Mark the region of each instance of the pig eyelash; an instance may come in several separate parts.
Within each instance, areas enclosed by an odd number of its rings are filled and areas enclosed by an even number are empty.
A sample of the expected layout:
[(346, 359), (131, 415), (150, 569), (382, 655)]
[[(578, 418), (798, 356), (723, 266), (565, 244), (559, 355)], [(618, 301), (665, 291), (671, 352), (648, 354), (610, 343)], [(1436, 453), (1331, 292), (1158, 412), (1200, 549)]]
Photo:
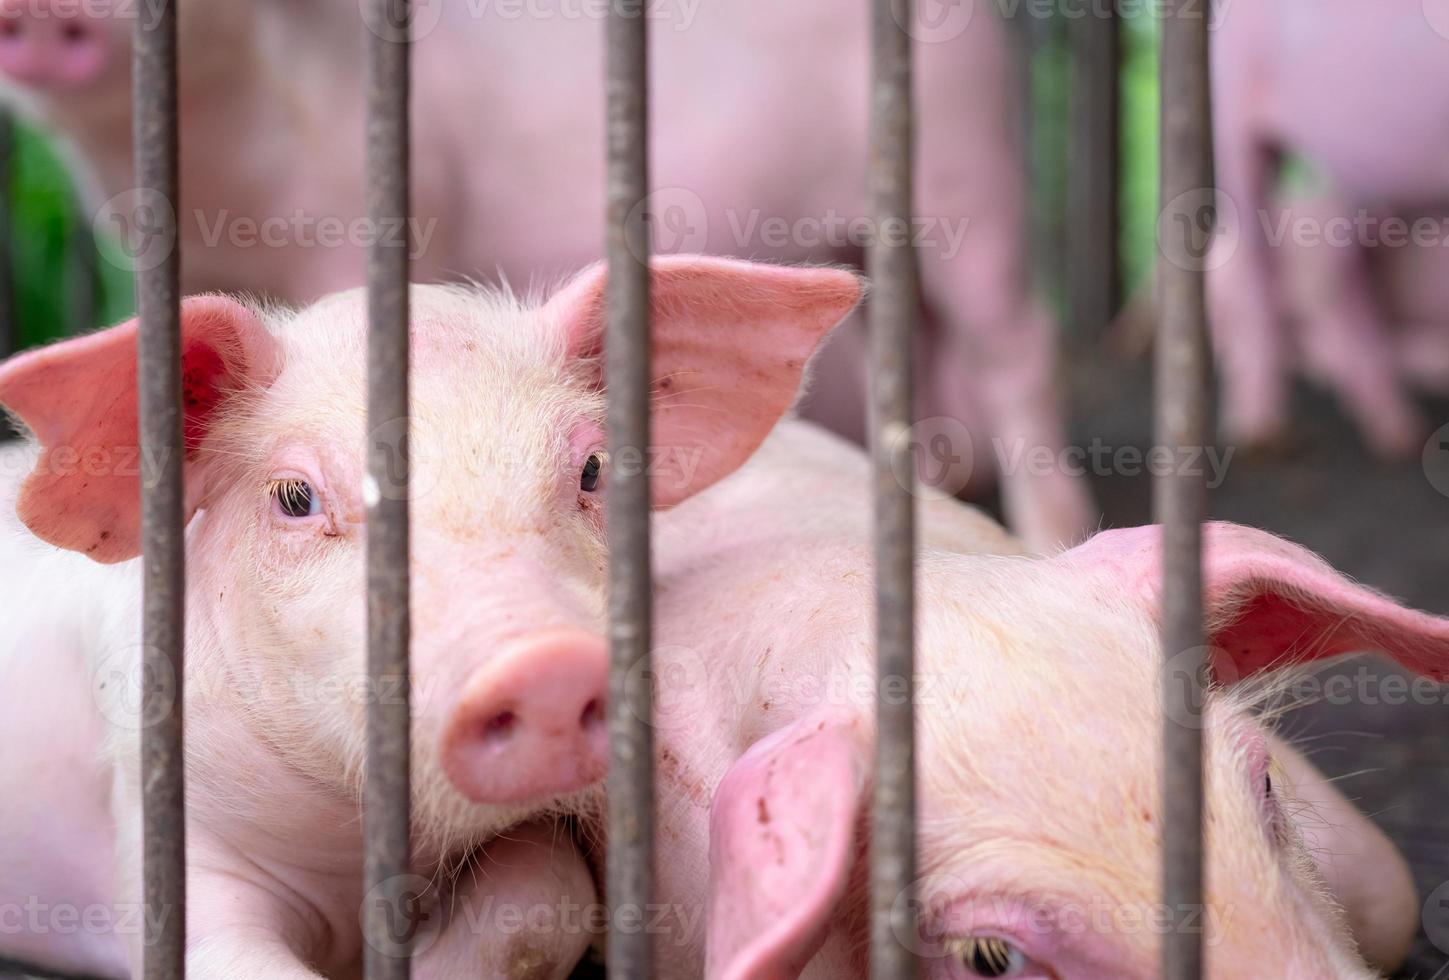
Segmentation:
[(1283, 781), (1279, 780), (1275, 781), (1273, 771), (1278, 765), (1277, 761), (1270, 758), (1268, 765), (1264, 772), (1262, 783), (1262, 804), (1265, 808), (1270, 834), (1273, 839), (1282, 841), (1286, 835), (1283, 801), (1279, 794)]
[(323, 512), (320, 495), (308, 481), (300, 478), (285, 478), (268, 481), (266, 488), (275, 508), (283, 518), (291, 520), (304, 520), (309, 518), (322, 516)]
[(995, 936), (977, 936), (973, 935), (950, 940), (947, 944), (948, 955), (967, 972), (965, 976), (987, 978), (1025, 976), (1028, 968), (1032, 965), (1025, 955), (1011, 941)]

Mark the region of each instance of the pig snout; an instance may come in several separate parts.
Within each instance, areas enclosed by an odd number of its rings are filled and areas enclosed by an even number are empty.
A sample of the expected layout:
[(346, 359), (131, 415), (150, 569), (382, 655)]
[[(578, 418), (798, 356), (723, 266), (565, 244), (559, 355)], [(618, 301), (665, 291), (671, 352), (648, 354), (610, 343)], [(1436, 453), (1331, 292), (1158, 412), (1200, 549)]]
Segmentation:
[(109, 32), (104, 25), (73, 5), (53, 0), (9, 0), (0, 5), (0, 71), (21, 84), (36, 88), (69, 89), (83, 86), (102, 75), (110, 60)]
[(579, 630), (558, 630), (528, 638), (506, 649), (470, 677), (445, 723), (439, 743), (443, 769), (452, 786), (473, 802), (500, 804), (533, 801), (585, 788), (604, 776), (609, 753), (604, 710), (608, 673), (607, 645), (599, 636)]

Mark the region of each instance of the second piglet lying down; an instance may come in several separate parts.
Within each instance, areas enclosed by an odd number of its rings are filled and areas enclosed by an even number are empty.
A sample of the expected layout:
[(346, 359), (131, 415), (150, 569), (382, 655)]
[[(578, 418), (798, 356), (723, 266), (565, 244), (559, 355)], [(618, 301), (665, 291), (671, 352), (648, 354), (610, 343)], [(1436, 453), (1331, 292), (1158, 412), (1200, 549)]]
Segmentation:
[[(364, 684), (364, 448), (364, 295), (344, 293), (295, 313), (258, 311), (220, 296), (187, 300), (182, 309), (188, 579), (186, 681), (188, 964), (198, 980), (281, 980), (354, 976), (361, 958), (362, 844), (358, 817), (368, 701), (399, 694)], [(539, 307), (480, 291), (419, 286), (412, 305), (413, 854), (420, 874), (441, 874), (486, 844), (478, 880), (463, 892), (516, 905), (541, 893), (587, 905), (594, 893), (580, 857), (562, 843), (536, 875), (489, 870), (500, 849), (521, 865), (511, 828), (597, 783), (605, 767), (605, 560), (602, 360), (604, 275), (594, 268)], [(8, 602), (0, 653), (0, 874), (0, 906), (134, 907), (141, 894), (138, 716), (127, 695), (139, 674), (139, 473), (134, 323), (18, 357), (0, 368), (0, 398), (39, 443), (1, 453), (0, 591)], [(654, 442), (650, 465), (656, 503), (670, 506), (709, 486), (748, 459), (795, 398), (807, 358), (860, 295), (854, 276), (830, 269), (795, 270), (704, 259), (662, 261), (654, 277)], [(462, 917), (419, 954), (415, 976), (444, 978), (480, 968), (501, 976), (564, 977), (591, 937), (579, 931), (503, 936)], [(77, 937), (54, 930), (0, 936), (0, 953), (45, 965), (115, 977), (139, 970), (141, 934), (138, 928)], [(53, 739), (35, 742), (60, 717), (71, 719)]]
[[(1023, 557), (986, 521), (957, 519), (929, 504), (920, 559), (918, 717), (920, 932), (897, 937), (918, 951), (925, 980), (1006, 976), (1042, 980), (1134, 980), (1154, 977), (1165, 914), (1160, 897), (1161, 784), (1160, 533), (1153, 527), (1107, 532), (1052, 558)], [(706, 539), (661, 551), (658, 651), (660, 901), (686, 908), (708, 905), (707, 926), (660, 941), (668, 978), (864, 978), (868, 912), (864, 871), (874, 718), (871, 559), (863, 541), (866, 504), (839, 488), (863, 485), (863, 463), (833, 450), (799, 430), (779, 433), (747, 471), (668, 516), (709, 527), (711, 509), (748, 513), (762, 499), (787, 500), (727, 542)], [(1383, 834), (1255, 717), (1244, 682), (1265, 671), (1358, 649), (1384, 649), (1409, 668), (1440, 680), (1449, 672), (1449, 622), (1409, 611), (1343, 578), (1305, 550), (1263, 532), (1222, 524), (1207, 527), (1206, 602), (1218, 685), (1205, 712), (1208, 906), (1194, 920), (1204, 929), (1210, 977), (1363, 980), (1400, 962), (1416, 926), (1417, 904), (1406, 866)]]

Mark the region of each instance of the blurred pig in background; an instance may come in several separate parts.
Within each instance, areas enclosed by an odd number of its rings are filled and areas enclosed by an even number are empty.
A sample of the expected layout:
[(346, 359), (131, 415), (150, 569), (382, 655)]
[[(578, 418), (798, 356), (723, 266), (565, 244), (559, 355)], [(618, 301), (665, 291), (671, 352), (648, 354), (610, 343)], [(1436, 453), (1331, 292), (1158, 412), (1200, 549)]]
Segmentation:
[[(1056, 325), (1032, 294), (1025, 245), (1025, 180), (1007, 30), (988, 5), (964, 5), (942, 21), (913, 22), (919, 89), (917, 219), (909, 229), (876, 229), (868, 217), (869, 20), (865, 9), (845, 18), (828, 0), (677, 2), (651, 4), (653, 163), (655, 248), (664, 253), (707, 252), (781, 261), (857, 261), (876, 235), (908, 235), (920, 248), (923, 306), (917, 441), (932, 448), (938, 483), (951, 490), (983, 489), (1000, 463), (1005, 511), (1014, 529), (1039, 548), (1077, 540), (1096, 518), (1082, 483), (1059, 466), (1028, 467), (1022, 461), (1034, 451), (1058, 460), (1065, 438), (1056, 389)], [(361, 226), (363, 20), (352, 0), (247, 4), (184, 0), (181, 13), (184, 289), (239, 289), (301, 302), (360, 280), (368, 236), (395, 233)], [(596, 259), (601, 252), (604, 178), (602, 6), (480, 4), (460, 0), (418, 5), (413, 130), (415, 271), (418, 276), (558, 277)], [(109, 210), (145, 256), (166, 245), (144, 239), (151, 200), (131, 188), (125, 32), (96, 15), (47, 16), (65, 0), (10, 0), (9, 37), (0, 48), (0, 68), (74, 145), (93, 176), (96, 198), (120, 196)], [(823, 355), (806, 413), (859, 440), (864, 434), (865, 358), (858, 326)], [(32, 67), (42, 46), (76, 52), (63, 72)]]
[[(1213, 40), (1215, 132), (1221, 232), (1209, 257), (1211, 314), (1223, 381), (1223, 414), (1227, 438), (1251, 444), (1272, 443), (1288, 429), (1290, 377), (1300, 367), (1332, 391), (1371, 449), (1383, 456), (1418, 455), (1429, 428), (1410, 391), (1413, 385), (1446, 386), (1443, 325), (1449, 318), (1449, 298), (1439, 272), (1446, 240), (1442, 221), (1429, 241), (1391, 241), (1387, 225), (1449, 210), (1449, 0), (1381, 0), (1370, 5), (1344, 0), (1281, 0), (1275, 3), (1223, 5)], [(1286, 162), (1297, 158), (1315, 171), (1321, 186), (1289, 192), (1286, 209), (1274, 201)]]
[[(183, 253), (182, 286), (188, 292), (223, 289), (303, 302), (361, 282), (364, 249), (377, 238), (400, 230), (371, 228), (363, 217), (363, 68), (356, 25), (338, 21), (331, 7), (318, 3), (228, 3), (209, 0), (174, 0), (178, 5), (182, 201), (175, 216)], [(132, 162), (131, 33), (137, 22), (157, 15), (149, 0), (5, 0), (0, 5), (0, 67), (8, 97), (60, 137), (102, 234), (119, 235), (123, 263), (133, 270), (156, 265), (174, 245), (163, 229), (163, 213), (174, 205), (135, 185)], [(445, 209), (449, 174), (441, 168), (442, 149), (428, 144), (424, 126), (415, 143), (413, 254), (418, 276), (433, 279), (444, 271), (433, 256), (448, 254), (435, 216)]]

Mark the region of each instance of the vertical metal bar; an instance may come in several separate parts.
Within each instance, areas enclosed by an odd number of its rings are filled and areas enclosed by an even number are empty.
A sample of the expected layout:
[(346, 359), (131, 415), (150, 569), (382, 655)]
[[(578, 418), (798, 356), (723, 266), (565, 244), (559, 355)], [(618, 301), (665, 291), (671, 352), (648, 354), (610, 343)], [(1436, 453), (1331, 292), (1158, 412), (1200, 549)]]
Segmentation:
[[(653, 759), (651, 669), (652, 606), (649, 479), (644, 466), (614, 466), (606, 512), (610, 530), (610, 743), (607, 900), (616, 927), (644, 911), (651, 899), (654, 870)], [(607, 230), (608, 279), (606, 345), (607, 439), (613, 460), (641, 459), (650, 439), (650, 245), (648, 219), (640, 205), (648, 191), (647, 64), (647, 22), (639, 5), (628, 0), (612, 0), (607, 25)], [(610, 977), (641, 980), (652, 976), (653, 957), (650, 931), (642, 928), (616, 929), (610, 938), (607, 958)]]
[[(13, 237), (13, 166), (15, 154), (15, 120), (10, 108), (0, 106), (0, 359), (4, 359), (18, 350), (19, 342), (15, 288)], [(4, 435), (5, 427), (0, 425), (0, 438)]]
[(1067, 292), (1071, 319), (1070, 336), (1074, 343), (1086, 347), (1098, 341), (1116, 310), (1120, 295), (1118, 254), (1119, 76), (1119, 22), (1112, 2), (1071, 21), (1072, 69), (1067, 223)]
[(142, 974), (149, 980), (184, 977), (185, 921), (185, 840), (182, 732), (185, 586), (179, 251), (174, 222), (179, 194), (175, 2), (163, 0), (148, 18), (137, 18), (133, 48), (133, 138), (137, 184), (143, 194), (170, 207), (153, 207), (164, 241), (171, 243), (160, 263), (137, 273), (137, 297), (140, 321), (138, 357), (139, 421), (143, 466), (142, 541), (143, 547), (143, 687), (141, 753), (144, 889), (147, 912)]
[[(1189, 0), (1174, 0), (1163, 13), (1161, 63), (1162, 160), (1159, 282), (1162, 318), (1156, 352), (1156, 443), (1168, 447), (1201, 447), (1209, 437), (1209, 362), (1206, 325), (1203, 264), (1190, 258), (1203, 255), (1204, 243), (1189, 237), (1213, 223), (1202, 221), (1201, 208), (1210, 207), (1213, 179), (1208, 72), (1208, 31), (1204, 6)], [(1162, 976), (1168, 980), (1198, 980), (1204, 973), (1199, 925), (1203, 899), (1202, 726), (1185, 721), (1180, 713), (1164, 711), (1163, 736), (1164, 770), (1163, 900), (1175, 924), (1164, 936)], [(1177, 471), (1158, 477), (1155, 487), (1155, 519), (1163, 525), (1163, 576), (1164, 705), (1188, 692), (1190, 705), (1201, 705), (1205, 663), (1202, 596), (1202, 522), (1208, 513), (1205, 476)]]
[(915, 977), (915, 954), (899, 937), (910, 935), (915, 925), (903, 919), (916, 907), (912, 897), (915, 872), (914, 609), (914, 465), (909, 437), (913, 406), (912, 349), (918, 299), (918, 276), (909, 227), (913, 206), (913, 129), (911, 41), (906, 29), (914, 12), (912, 0), (875, 0), (873, 22), (872, 132), (868, 180), (876, 232), (867, 256), (867, 269), (875, 288), (868, 308), (872, 378), (871, 445), (874, 467), (878, 671), (877, 740), (871, 850), (872, 932), (871, 975), (878, 980)]
[(369, 0), (366, 149), (368, 216), (378, 233), (367, 262), (368, 330), (367, 354), (368, 404), (367, 555), (369, 689), (377, 695), (368, 699), (364, 816), (366, 905), (363, 914), (367, 943), (364, 966), (366, 980), (408, 980), (418, 898), (411, 892), (409, 644), (410, 640), (409, 415), (409, 251), (405, 224), (410, 210), (409, 86), (411, 11), (409, 0)]

